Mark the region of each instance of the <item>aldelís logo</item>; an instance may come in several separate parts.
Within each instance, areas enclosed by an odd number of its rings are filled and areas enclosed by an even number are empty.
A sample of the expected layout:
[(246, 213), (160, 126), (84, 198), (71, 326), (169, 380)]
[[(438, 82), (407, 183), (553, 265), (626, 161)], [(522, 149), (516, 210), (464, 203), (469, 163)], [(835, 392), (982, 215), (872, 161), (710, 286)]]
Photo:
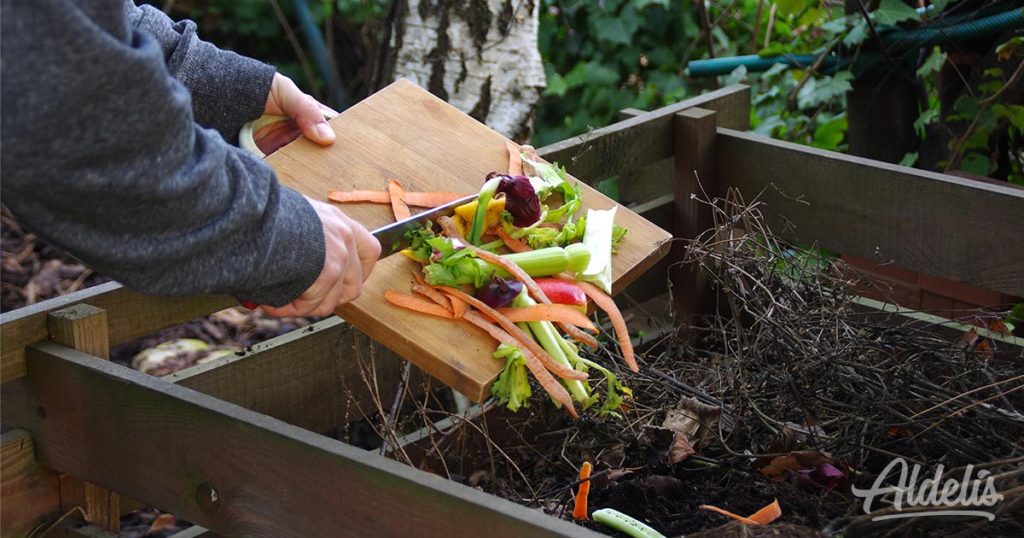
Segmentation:
[[(967, 465), (962, 477), (942, 479), (945, 470), (943, 465), (938, 465), (933, 475), (920, 481), (922, 474), (920, 464), (909, 466), (903, 458), (897, 458), (890, 462), (881, 472), (870, 489), (851, 488), (854, 495), (864, 498), (863, 510), (871, 514), (875, 500), (892, 494), (891, 505), (897, 512), (873, 517), (872, 521), (903, 518), (935, 516), (973, 516), (982, 517), (992, 521), (995, 517), (992, 513), (978, 508), (993, 507), (1005, 498), (996, 489), (993, 476), (986, 470), (974, 471), (974, 465)], [(897, 469), (899, 474), (894, 484), (885, 485)], [(937, 508), (934, 510), (921, 510), (929, 507)]]

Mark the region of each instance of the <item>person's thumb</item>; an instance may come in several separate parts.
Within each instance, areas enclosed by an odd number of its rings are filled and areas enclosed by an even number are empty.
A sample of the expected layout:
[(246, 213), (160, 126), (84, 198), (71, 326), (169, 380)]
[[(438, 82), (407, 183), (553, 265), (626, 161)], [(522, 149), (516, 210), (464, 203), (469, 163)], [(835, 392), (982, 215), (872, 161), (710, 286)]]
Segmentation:
[(293, 118), (303, 135), (307, 138), (322, 145), (328, 145), (334, 142), (335, 133), (324, 117), (323, 113), (316, 100), (306, 94), (302, 94), (291, 100), (289, 108), (286, 113)]

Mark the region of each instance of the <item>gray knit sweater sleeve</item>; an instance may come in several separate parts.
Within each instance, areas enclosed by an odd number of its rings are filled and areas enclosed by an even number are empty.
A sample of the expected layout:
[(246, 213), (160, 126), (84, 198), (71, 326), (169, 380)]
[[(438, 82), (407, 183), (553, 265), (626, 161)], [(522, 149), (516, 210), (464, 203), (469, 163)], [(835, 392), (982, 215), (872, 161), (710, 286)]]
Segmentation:
[[(145, 293), (175, 295), (217, 292), (272, 305), (284, 305), (307, 289), (319, 274), (324, 260), (323, 228), (311, 205), (299, 194), (280, 185), (268, 165), (227, 143), (216, 130), (204, 128), (193, 114), (205, 114), (205, 125), (231, 131), (248, 116), (260, 112), (267, 95), (257, 96), (252, 81), (260, 78), (250, 61), (223, 54), (197, 40), (186, 24), (177, 41), (153, 38), (144, 19), (130, 23), (122, 0), (0, 0), (0, 80), (0, 151), (2, 200), (22, 223), (46, 239), (69, 251), (97, 270)], [(238, 102), (225, 105), (234, 95)]]
[(262, 62), (220, 49), (198, 38), (195, 23), (191, 21), (174, 22), (161, 11), (149, 5), (136, 6), (131, 0), (124, 0), (125, 14), (131, 26), (152, 36), (161, 48), (169, 72), (188, 89), (192, 99), (194, 121), (205, 127), (215, 129), (229, 142), (236, 143), (239, 130), (244, 123), (260, 116), (265, 106), (275, 68)]

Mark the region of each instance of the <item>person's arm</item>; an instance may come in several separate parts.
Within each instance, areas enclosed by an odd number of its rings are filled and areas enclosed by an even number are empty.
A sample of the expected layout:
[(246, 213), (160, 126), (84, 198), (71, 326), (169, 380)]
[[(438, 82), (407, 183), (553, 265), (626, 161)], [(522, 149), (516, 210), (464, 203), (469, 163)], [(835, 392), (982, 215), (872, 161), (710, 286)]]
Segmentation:
[(240, 129), (245, 122), (258, 118), (263, 113), (276, 69), (271, 65), (215, 47), (197, 36), (195, 23), (187, 20), (175, 22), (164, 13), (150, 5), (137, 6), (132, 0), (123, 0), (126, 17), (131, 27), (152, 36), (160, 48), (169, 72), (188, 89), (191, 95), (194, 121), (205, 127), (215, 129), (229, 142), (235, 142)]
[[(333, 267), (335, 280), (344, 275), (353, 258), (364, 263), (358, 272), (360, 284), (376, 244), (368, 247), (364, 236), (357, 243), (344, 235), (361, 226), (332, 226), (333, 248), (346, 250), (334, 260), (325, 246), (324, 223), (340, 219), (337, 209), (317, 210), (301, 195), (280, 185), (265, 163), (226, 143), (216, 132), (195, 125), (189, 91), (169, 74), (163, 50), (150, 35), (127, 26), (120, 2), (78, 4), (59, 0), (42, 0), (5, 6), (2, 23), (2, 121), (3, 200), (22, 223), (103, 273), (143, 292), (172, 295), (219, 292), (277, 307), (309, 294)], [(352, 292), (333, 292), (335, 297), (352, 299)], [(330, 282), (319, 287), (336, 290), (341, 284)]]

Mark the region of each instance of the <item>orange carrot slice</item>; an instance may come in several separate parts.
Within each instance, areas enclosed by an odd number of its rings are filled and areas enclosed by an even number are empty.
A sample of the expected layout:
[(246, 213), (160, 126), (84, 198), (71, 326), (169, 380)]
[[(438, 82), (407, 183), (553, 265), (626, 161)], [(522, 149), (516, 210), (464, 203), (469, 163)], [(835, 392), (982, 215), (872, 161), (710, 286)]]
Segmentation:
[(552, 375), (532, 352), (522, 347), (515, 338), (497, 326), (488, 321), (478, 313), (473, 311), (467, 311), (463, 319), (482, 329), (499, 342), (518, 348), (523, 355), (527, 366), (539, 383), (552, 398), (563, 405), (573, 418), (577, 418), (578, 416), (571, 398), (568, 392), (562, 385), (558, 383)]
[(590, 485), (590, 476), (592, 468), (591, 463), (585, 461), (582, 465), (580, 470), (579, 477), (581, 481), (575, 499), (573, 514), (574, 520), (583, 520), (588, 519), (588, 510), (587, 508)]
[(507, 234), (501, 226), (497, 226), (495, 229), (498, 235), (508, 248), (514, 252), (527, 252), (533, 250), (530, 246), (521, 240), (514, 238)]
[(396, 220), (399, 221), (407, 219), (411, 217), (411, 213), (404, 199), (405, 190), (398, 181), (394, 179), (388, 179), (388, 191), (393, 212)]
[(602, 290), (587, 282), (575, 281), (591, 299), (609, 316), (616, 334), (626, 365), (634, 372), (638, 372), (639, 368), (635, 358), (635, 354), (624, 318), (613, 299)]
[(748, 517), (741, 516), (723, 509), (709, 505), (700, 505), (699, 508), (705, 510), (712, 511), (739, 521), (744, 524), (753, 526), (762, 525), (766, 525), (781, 517), (782, 513), (781, 508), (777, 499), (772, 502)]
[(405, 192), (404, 197), (404, 201), (411, 206), (431, 208), (446, 204), (464, 197), (467, 195), (451, 192), (447, 192), (439, 191), (437, 192)]
[[(478, 257), (496, 266), (503, 268), (525, 285), (531, 297), (543, 304), (553, 304), (543, 291), (529, 275), (517, 265), (499, 256), (472, 245), (467, 245)], [(575, 340), (593, 348), (597, 348), (597, 341), (593, 337), (574, 326), (566, 323), (558, 323), (559, 327), (567, 334)]]
[(390, 196), (388, 192), (382, 191), (355, 190), (353, 191), (330, 191), (328, 195), (329, 200), (340, 203), (355, 203), (359, 202), (376, 203), (380, 203), (385, 204), (390, 203)]
[(513, 322), (525, 322), (546, 321), (568, 323), (595, 333), (599, 332), (596, 326), (581, 312), (572, 306), (557, 304), (538, 304), (524, 307), (502, 308), (496, 310)]
[(506, 317), (493, 308), (474, 297), (458, 289), (444, 286), (435, 287), (446, 294), (457, 297), (480, 311), (493, 321), (497, 323), (520, 343), (518, 347), (527, 349), (536, 356), (546, 368), (563, 379), (584, 380), (588, 378), (587, 374), (570, 368), (554, 361), (546, 351), (529, 335)]
[(398, 307), (417, 312), (444, 318), (454, 319), (453, 313), (443, 307), (415, 296), (401, 293), (393, 290), (386, 290), (384, 296), (386, 301)]
[(507, 148), (509, 156), (509, 161), (508, 174), (512, 176), (519, 176), (523, 175), (523, 164), (520, 152), (520, 147), (512, 142), (507, 142)]

